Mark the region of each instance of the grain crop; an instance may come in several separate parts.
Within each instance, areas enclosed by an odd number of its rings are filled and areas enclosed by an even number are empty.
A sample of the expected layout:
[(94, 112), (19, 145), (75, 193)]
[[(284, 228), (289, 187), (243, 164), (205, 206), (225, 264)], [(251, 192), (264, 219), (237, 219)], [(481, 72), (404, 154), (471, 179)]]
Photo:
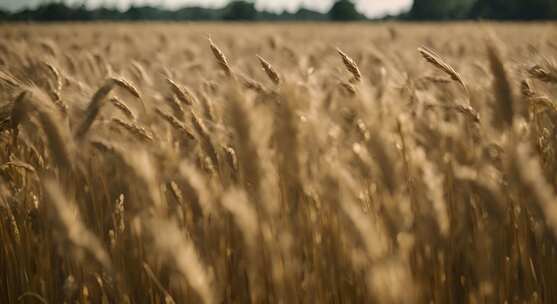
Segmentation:
[(554, 23), (502, 24), (484, 22), (439, 24), (383, 23), (325, 24), (96, 23), (84, 24), (3, 24), (0, 31), (0, 303), (557, 303), (557, 47), (557, 28)]

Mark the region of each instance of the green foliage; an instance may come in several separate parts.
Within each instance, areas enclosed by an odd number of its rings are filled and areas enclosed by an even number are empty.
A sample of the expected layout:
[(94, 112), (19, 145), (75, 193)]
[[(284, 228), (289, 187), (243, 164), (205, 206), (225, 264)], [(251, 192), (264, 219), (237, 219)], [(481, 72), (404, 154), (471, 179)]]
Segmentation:
[(450, 19), (461, 19), (466, 17), (468, 11), (472, 6), (474, 0), (415, 0), (412, 7), (410, 15), (412, 19), (422, 20), (433, 19), (437, 20)]
[(4, 12), (0, 11), (0, 21), (76, 21), (99, 20), (111, 20), (115, 21), (122, 20), (142, 21), (151, 20), (200, 21), (218, 21), (222, 20), (229, 21), (237, 20), (246, 21), (262, 20), (271, 21), (326, 21), (330, 19), (328, 14), (303, 8), (294, 13), (287, 12), (277, 13), (265, 11), (257, 11), (253, 2), (243, 1), (234, 1), (222, 8), (208, 8), (197, 6), (189, 7), (185, 7), (175, 10), (168, 10), (163, 8), (151, 6), (132, 6), (123, 12), (113, 8), (102, 7), (95, 9), (87, 9), (84, 7), (73, 7), (62, 3), (52, 2), (46, 3), (34, 9), (27, 9), (16, 12)]
[(255, 7), (255, 4), (251, 2), (241, 1), (232, 1), (225, 9), (225, 13), (222, 20), (255, 20), (258, 13)]
[(477, 0), (470, 14), (472, 18), (507, 19), (520, 19), (525, 20), (548, 19), (553, 19), (557, 18), (557, 1), (553, 0)]
[(471, 19), (494, 19), (517, 20), (528, 20), (551, 19), (557, 18), (557, 0), (415, 0), (411, 9), (408, 15), (408, 19), (419, 20)]
[[(0, 21), (77, 21), (100, 20), (176, 20), (201, 21), (205, 20), (214, 21), (222, 20), (229, 21), (252, 21), (256, 20), (267, 21), (343, 21), (366, 20), (365, 16), (359, 13), (353, 1), (349, 0), (337, 0), (327, 14), (303, 8), (294, 13), (287, 12), (277, 13), (257, 10), (253, 1), (239, 0), (234, 0), (223, 8), (186, 7), (176, 10), (170, 10), (153, 6), (132, 6), (127, 10), (123, 12), (116, 9), (106, 8), (89, 9), (83, 6), (74, 6), (66, 4), (62, 1), (51, 1), (38, 7), (15, 12), (0, 12)], [(390, 18), (414, 20), (451, 20), (474, 19), (525, 20), (557, 20), (557, 0), (415, 0), (409, 12)]]
[(347, 21), (360, 20), (365, 19), (357, 10), (353, 2), (346, 0), (337, 0), (334, 4), (330, 10), (329, 15), (330, 19), (334, 21)]

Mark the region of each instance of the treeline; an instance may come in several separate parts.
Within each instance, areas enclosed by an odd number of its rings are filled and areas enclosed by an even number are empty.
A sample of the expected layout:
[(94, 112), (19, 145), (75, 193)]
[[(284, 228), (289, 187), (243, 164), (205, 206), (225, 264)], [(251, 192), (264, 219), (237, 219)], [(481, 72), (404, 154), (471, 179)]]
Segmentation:
[(44, 4), (34, 9), (27, 9), (12, 13), (0, 10), (0, 20), (7, 21), (91, 21), (96, 20), (119, 21), (140, 21), (149, 20), (172, 21), (298, 21), (339, 21), (366, 20), (365, 16), (358, 12), (353, 2), (346, 0), (338, 0), (326, 14), (301, 7), (296, 13), (285, 12), (277, 13), (257, 10), (253, 2), (243, 1), (233, 1), (221, 8), (187, 7), (175, 10), (170, 10), (152, 6), (132, 6), (123, 11), (113, 8), (102, 7), (95, 9), (89, 9), (84, 6), (71, 6), (58, 1)]
[[(71, 6), (59, 1), (44, 4), (34, 9), (27, 9), (15, 12), (0, 11), (0, 21), (91, 21), (96, 20), (121, 21), (140, 21), (149, 20), (172, 21), (319, 21), (349, 21), (368, 20), (365, 16), (357, 11), (356, 7), (351, 0), (337, 0), (328, 12), (324, 13), (303, 8), (293, 13), (287, 12), (277, 13), (257, 10), (253, 2), (241, 0), (234, 0), (224, 7), (220, 8), (186, 7), (175, 10), (170, 10), (152, 6), (132, 6), (124, 11), (113, 8), (105, 8), (89, 9), (84, 6)], [(455, 20), (478, 19), (515, 20), (557, 20), (557, 0), (415, 0), (410, 10), (399, 15), (387, 16), (381, 19), (416, 20)]]
[(443, 20), (476, 19), (515, 20), (553, 20), (557, 19), (557, 0), (414, 0), (411, 10), (408, 13), (398, 16), (403, 19), (418, 20)]

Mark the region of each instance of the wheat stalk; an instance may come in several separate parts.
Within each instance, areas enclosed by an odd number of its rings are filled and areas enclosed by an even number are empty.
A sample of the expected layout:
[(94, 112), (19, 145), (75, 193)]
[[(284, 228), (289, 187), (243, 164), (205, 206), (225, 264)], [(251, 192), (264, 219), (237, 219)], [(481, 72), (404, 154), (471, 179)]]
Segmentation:
[(181, 87), (172, 80), (168, 78), (166, 80), (168, 83), (173, 92), (183, 104), (190, 106), (194, 105), (193, 104), (193, 99), (191, 95), (192, 94), (188, 94), (189, 92), (184, 91)]
[(128, 123), (117, 118), (112, 118), (112, 122), (126, 130), (136, 137), (145, 142), (151, 142), (153, 141), (153, 137), (147, 133), (147, 132), (144, 128), (132, 123)]
[(502, 60), (501, 50), (496, 45), (493, 41), (488, 44), (487, 52), (491, 70), (494, 77), (493, 84), (494, 94), (498, 108), (497, 115), (497, 120), (493, 122), (499, 127), (508, 127), (512, 126), (515, 109), (515, 103), (513, 93), (513, 89), (506, 69)]
[(234, 76), (231, 68), (226, 57), (222, 51), (213, 43), (213, 41), (209, 38), (210, 47), (216, 60), (218, 64), (228, 77)]
[(53, 75), (55, 79), (55, 89), (54, 87), (55, 100), (61, 100), (61, 93), (63, 86), (63, 80), (61, 75), (59, 71), (51, 64), (47, 62), (43, 62), (47, 68)]
[(141, 99), (141, 96), (137, 88), (132, 84), (126, 80), (122, 78), (111, 78), (108, 80), (112, 82), (116, 85), (122, 88), (127, 91), (136, 98)]
[(354, 60), (341, 50), (337, 47), (337, 53), (340, 55), (347, 70), (351, 73), (353, 77), (350, 81), (351, 82), (360, 82), (362, 76), (359, 68)]
[(130, 119), (133, 120), (137, 119), (136, 118), (134, 114), (128, 106), (122, 101), (117, 97), (114, 96), (110, 98), (110, 102), (119, 110)]
[(78, 126), (74, 135), (75, 138), (80, 139), (84, 137), (87, 133), (95, 120), (101, 109), (106, 99), (110, 92), (116, 84), (113, 80), (108, 80), (103, 86), (96, 91), (91, 100), (85, 112), (85, 116), (81, 123)]
[(541, 66), (540, 65), (536, 65), (527, 70), (530, 75), (530, 76), (541, 81), (549, 83), (557, 83), (557, 71), (553, 72), (547, 69), (545, 69)]
[(188, 138), (193, 140), (195, 137), (185, 126), (184, 124), (180, 122), (177, 118), (169, 114), (164, 113), (164, 112), (157, 108), (155, 111), (160, 116), (164, 119), (172, 126), (177, 130), (182, 133)]
[(140, 95), (137, 89), (132, 85), (128, 82), (122, 79), (114, 78), (109, 78), (101, 88), (99, 88), (93, 96), (85, 112), (85, 117), (79, 125), (76, 130), (74, 136), (78, 139), (82, 139), (87, 133), (97, 117), (102, 107), (106, 104), (106, 100), (112, 89), (116, 86), (120, 87), (124, 89), (134, 96), (141, 100)]
[(257, 55), (257, 57), (263, 69), (271, 80), (277, 85), (280, 84), (281, 80), (279, 75), (272, 66), (271, 64), (261, 57), (262, 56)]
[(54, 209), (52, 213), (54, 214), (58, 222), (61, 226), (60, 232), (64, 233), (74, 249), (84, 251), (94, 258), (107, 270), (112, 270), (111, 259), (104, 249), (101, 243), (94, 234), (89, 231), (84, 225), (80, 215), (76, 208), (69, 202), (58, 185), (52, 181), (47, 181), (45, 187), (48, 200)]
[(424, 59), (446, 74), (451, 77), (451, 79), (457, 82), (467, 91), (467, 88), (459, 73), (450, 65), (444, 61), (441, 57), (432, 50), (425, 47), (418, 48), (419, 53), (423, 56)]

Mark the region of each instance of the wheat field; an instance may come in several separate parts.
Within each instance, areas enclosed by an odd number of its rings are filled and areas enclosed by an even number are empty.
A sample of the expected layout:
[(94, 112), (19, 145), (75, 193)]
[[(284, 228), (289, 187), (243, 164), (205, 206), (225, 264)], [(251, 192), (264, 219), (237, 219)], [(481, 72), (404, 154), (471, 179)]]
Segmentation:
[(557, 303), (557, 63), (557, 23), (522, 24), (468, 23), (456, 24), (161, 24), (92, 23), (88, 24), (0, 24), (0, 303)]

